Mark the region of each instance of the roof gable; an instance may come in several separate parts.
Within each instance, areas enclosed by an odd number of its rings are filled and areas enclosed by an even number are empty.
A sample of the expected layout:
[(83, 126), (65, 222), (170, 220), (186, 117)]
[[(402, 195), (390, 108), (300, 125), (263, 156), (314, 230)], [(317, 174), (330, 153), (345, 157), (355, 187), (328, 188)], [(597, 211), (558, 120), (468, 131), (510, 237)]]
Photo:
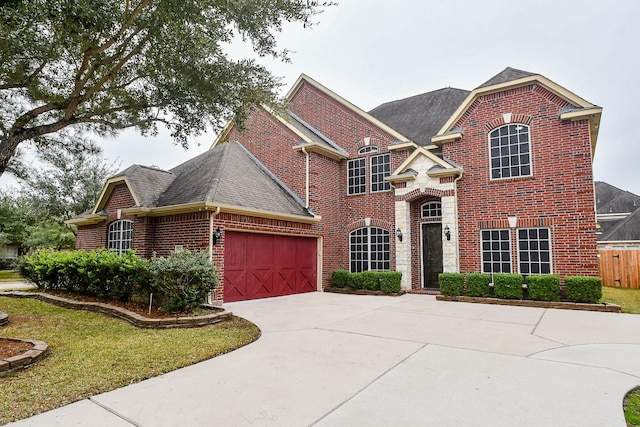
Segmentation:
[(505, 69), (481, 85), (480, 84), (479, 88), (491, 86), (519, 79), (535, 75), (533, 73), (516, 69), (510, 67), (506, 67)]
[(451, 88), (445, 88), (395, 101), (385, 103), (368, 112), (376, 118), (406, 135), (421, 146), (431, 145), (431, 138), (436, 135), (438, 131), (470, 92), (466, 90)]
[(640, 209), (637, 209), (624, 219), (621, 220), (598, 237), (598, 241), (618, 242), (623, 241), (640, 241)]

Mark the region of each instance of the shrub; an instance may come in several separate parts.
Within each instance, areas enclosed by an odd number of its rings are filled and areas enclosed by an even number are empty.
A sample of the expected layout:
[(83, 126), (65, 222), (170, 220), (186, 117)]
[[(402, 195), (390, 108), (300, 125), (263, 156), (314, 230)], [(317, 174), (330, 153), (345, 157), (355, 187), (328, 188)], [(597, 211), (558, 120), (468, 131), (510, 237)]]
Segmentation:
[(338, 288), (342, 288), (349, 287), (351, 273), (346, 270), (336, 270), (332, 272), (331, 281), (331, 286)]
[(43, 249), (21, 258), (18, 263), (18, 270), (22, 276), (34, 283), (39, 289), (46, 290), (59, 290), (63, 288), (64, 279), (61, 276), (61, 270), (63, 267), (63, 259), (66, 255), (61, 252), (57, 252), (47, 249)]
[(377, 291), (381, 290), (380, 289), (379, 276), (380, 272), (369, 271), (365, 271), (358, 274), (360, 279), (362, 283), (362, 288), (366, 290)]
[(385, 293), (397, 293), (401, 291), (401, 285), (402, 273), (393, 271), (383, 272), (378, 273), (380, 281), (380, 290)]
[(193, 309), (203, 303), (208, 295), (220, 283), (215, 267), (211, 264), (207, 252), (200, 252), (192, 253), (187, 250), (178, 250), (168, 257), (152, 258), (150, 270), (151, 276), (151, 289), (154, 293), (154, 299), (159, 302), (161, 309), (170, 312), (175, 312)]
[(565, 282), (567, 299), (574, 302), (587, 303), (597, 303), (602, 297), (602, 281), (600, 277), (578, 276), (565, 276)]
[(464, 281), (464, 276), (459, 273), (439, 273), (439, 279), (440, 291), (442, 295), (449, 296), (458, 296), (462, 295), (463, 291)]
[(527, 285), (529, 298), (533, 300), (542, 301), (560, 301), (560, 280), (558, 275), (533, 275), (527, 277), (526, 281)]
[(494, 276), (494, 295), (496, 298), (511, 299), (522, 299), (523, 295), (523, 291), (522, 287), (523, 281), (523, 276), (519, 274), (496, 273)]
[(481, 297), (488, 297), (490, 292), (491, 274), (473, 273), (469, 273), (466, 277), (467, 285), (467, 289), (466, 293), (468, 296)]
[(349, 284), (350, 289), (364, 289), (364, 279), (361, 272), (357, 273), (351, 273)]

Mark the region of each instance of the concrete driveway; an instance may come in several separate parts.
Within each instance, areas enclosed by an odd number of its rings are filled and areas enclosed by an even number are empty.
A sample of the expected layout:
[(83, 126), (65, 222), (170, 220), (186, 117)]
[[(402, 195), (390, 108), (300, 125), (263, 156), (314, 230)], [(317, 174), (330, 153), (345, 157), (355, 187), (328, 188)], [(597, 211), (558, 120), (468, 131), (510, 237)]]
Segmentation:
[(264, 333), (258, 341), (231, 353), (171, 373), (98, 396), (14, 424), (33, 426), (135, 426), (515, 426), (625, 426), (621, 400), (628, 390), (640, 384), (640, 316), (632, 315), (443, 302), (427, 295), (405, 295), (401, 297), (339, 295), (327, 293), (314, 293), (225, 305), (235, 313), (256, 323)]

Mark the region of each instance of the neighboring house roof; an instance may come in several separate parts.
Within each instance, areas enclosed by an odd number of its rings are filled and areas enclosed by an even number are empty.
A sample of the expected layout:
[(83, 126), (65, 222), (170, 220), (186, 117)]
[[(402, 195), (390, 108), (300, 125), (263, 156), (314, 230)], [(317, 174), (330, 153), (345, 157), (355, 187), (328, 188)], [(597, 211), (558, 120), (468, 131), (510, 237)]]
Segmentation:
[(601, 231), (597, 238), (598, 242), (611, 241), (640, 241), (640, 196), (630, 192), (618, 188), (605, 182), (597, 181), (595, 185), (597, 215)]
[(624, 219), (619, 221), (606, 231), (599, 236), (597, 240), (600, 242), (609, 242), (632, 241), (640, 241), (640, 209), (637, 209)]
[(136, 206), (124, 209), (125, 213), (136, 215), (162, 215), (199, 210), (216, 210), (262, 217), (279, 218), (302, 222), (313, 222), (320, 219), (304, 206), (304, 202), (288, 188), (239, 143), (233, 142), (220, 145), (168, 171), (137, 165), (133, 165), (108, 180), (94, 210), (81, 215), (68, 222), (79, 225), (96, 223), (105, 220), (108, 215), (103, 210), (115, 185), (126, 184), (134, 199)]
[(431, 140), (470, 92), (466, 90), (451, 88), (445, 88), (399, 100), (388, 102), (377, 107), (370, 111), (369, 114), (410, 138), (421, 146), (427, 146), (432, 144)]

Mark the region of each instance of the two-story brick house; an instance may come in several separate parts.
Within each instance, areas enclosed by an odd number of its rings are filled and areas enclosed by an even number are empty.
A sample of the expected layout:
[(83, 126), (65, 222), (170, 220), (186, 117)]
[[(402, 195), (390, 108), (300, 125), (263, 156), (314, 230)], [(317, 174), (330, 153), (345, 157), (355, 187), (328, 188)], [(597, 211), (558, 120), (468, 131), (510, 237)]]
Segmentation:
[(133, 246), (143, 256), (168, 254), (177, 247), (208, 250), (225, 279), (215, 298), (231, 301), (309, 291), (328, 286), (332, 270), (396, 270), (403, 273), (403, 287), (415, 289), (438, 287), (437, 276), (441, 271), (579, 274), (597, 275), (597, 262), (592, 162), (598, 131), (601, 109), (542, 76), (508, 68), (472, 92), (448, 88), (381, 105), (367, 113), (307, 76), (301, 76), (287, 95), (288, 111), (279, 114), (260, 107), (249, 117), (243, 133), (231, 122), (206, 153), (167, 172), (135, 165), (109, 180), (94, 210), (78, 218), (78, 248), (110, 247), (119, 250)]

